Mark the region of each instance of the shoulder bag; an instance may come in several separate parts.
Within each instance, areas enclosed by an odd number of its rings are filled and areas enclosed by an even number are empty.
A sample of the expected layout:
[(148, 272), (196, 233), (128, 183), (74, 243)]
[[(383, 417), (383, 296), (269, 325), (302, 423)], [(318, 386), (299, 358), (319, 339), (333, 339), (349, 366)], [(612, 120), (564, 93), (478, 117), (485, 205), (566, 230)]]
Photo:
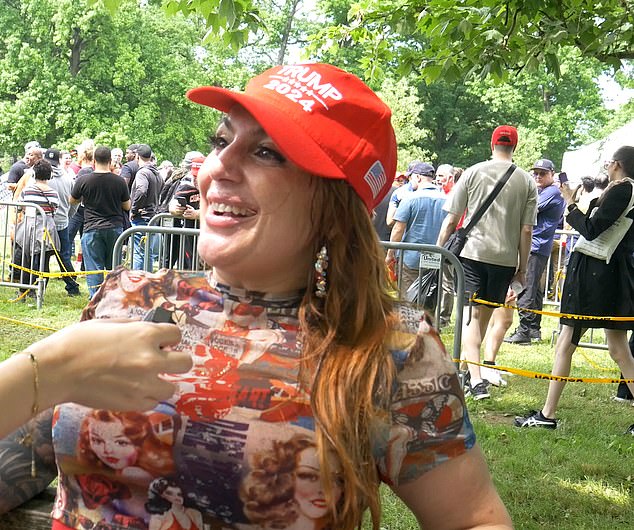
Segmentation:
[(498, 181), (490, 194), (485, 201), (475, 213), (467, 225), (456, 230), (448, 239), (443, 246), (447, 250), (451, 252), (458, 257), (462, 251), (468, 239), (468, 235), (471, 230), (484, 214), (493, 202), (505, 184), (516, 169), (516, 166), (513, 162), (502, 178)]
[[(634, 181), (628, 179), (632, 187), (632, 191), (629, 203), (619, 218), (612, 225), (593, 240), (587, 240), (584, 236), (580, 236), (573, 249), (573, 250), (606, 262), (608, 265), (614, 252), (634, 222), (628, 216), (634, 205)], [(592, 216), (597, 210), (596, 208), (591, 215)]]

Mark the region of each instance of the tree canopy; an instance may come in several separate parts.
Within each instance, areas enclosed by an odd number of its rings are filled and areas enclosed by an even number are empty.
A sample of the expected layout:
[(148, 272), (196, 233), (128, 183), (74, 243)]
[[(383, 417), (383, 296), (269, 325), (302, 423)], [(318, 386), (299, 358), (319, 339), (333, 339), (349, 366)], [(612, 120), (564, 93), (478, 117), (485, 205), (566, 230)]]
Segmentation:
[[(399, 72), (404, 75), (413, 69), (420, 70), (429, 82), (441, 78), (452, 81), (461, 77), (491, 76), (501, 81), (523, 70), (537, 71), (543, 63), (551, 74), (558, 75), (561, 50), (570, 47), (577, 48), (582, 56), (595, 58), (619, 70), (624, 59), (634, 59), (634, 0), (429, 0), (359, 0), (355, 2), (322, 0), (322, 4), (336, 5), (338, 12), (348, 8), (346, 24), (336, 23), (319, 34), (319, 46), (331, 48), (343, 46), (352, 41), (363, 47), (373, 69), (397, 60)], [(225, 42), (237, 49), (247, 43), (249, 35), (267, 27), (262, 15), (264, 4), (261, 0), (163, 0), (162, 4), (168, 13), (199, 14), (209, 29), (207, 36), (220, 33)], [(124, 0), (90, 0), (102, 3), (114, 12)], [(421, 46), (410, 46), (412, 40), (423, 42)]]
[[(36, 139), (44, 146), (73, 147), (83, 139), (99, 137), (101, 142), (122, 147), (133, 142), (145, 142), (155, 147), (159, 156), (177, 158), (190, 149), (206, 150), (217, 116), (187, 101), (184, 95), (187, 89), (208, 82), (221, 73), (224, 81), (231, 82), (232, 74), (224, 62), (222, 72), (215, 68), (216, 58), (231, 52), (218, 46), (213, 57), (199, 46), (206, 28), (198, 21), (180, 16), (167, 18), (159, 8), (151, 5), (140, 7), (137, 2), (127, 1), (115, 16), (111, 16), (99, 6), (90, 7), (85, 0), (28, 0), (17, 2), (2, 0), (0, 4), (0, 21), (5, 45), (0, 56), (0, 150), (20, 155), (24, 142)], [(241, 84), (243, 76), (236, 67), (236, 84)]]
[[(590, 3), (568, 0), (562, 2), (437, 0), (415, 4), (394, 0), (319, 0), (318, 4), (304, 0), (0, 0), (0, 21), (5, 47), (0, 50), (0, 151), (19, 155), (25, 142), (37, 138), (44, 146), (73, 147), (89, 136), (114, 147), (142, 141), (150, 144), (161, 158), (176, 159), (191, 148), (205, 151), (218, 114), (189, 103), (184, 96), (186, 89), (206, 83), (241, 89), (249, 76), (271, 66), (297, 58), (299, 50), (309, 59), (329, 62), (357, 74), (377, 90), (393, 110), (399, 148), (399, 164), (403, 169), (412, 158), (465, 166), (488, 157), (488, 135), (495, 126), (504, 122), (519, 126), (522, 139), (516, 158), (527, 161), (544, 156), (559, 164), (564, 151), (610, 131), (634, 116), (634, 102), (611, 114), (603, 104), (597, 78), (630, 55), (632, 44), (627, 38), (630, 1), (596, 3), (592, 32), (605, 31), (602, 41), (583, 47), (580, 35), (546, 35), (545, 22), (551, 19), (550, 34), (556, 20), (579, 24), (583, 14), (589, 17)], [(632, 69), (621, 68), (614, 77), (623, 85), (632, 84)], [(505, 38), (496, 44), (483, 34), (495, 25)], [(623, 23), (615, 27), (619, 12)], [(459, 15), (465, 23), (453, 24)]]
[(452, 81), (461, 78), (492, 77), (498, 80), (506, 80), (522, 71), (534, 72), (545, 66), (550, 73), (559, 76), (562, 52), (568, 48), (576, 48), (582, 57), (599, 59), (604, 64), (619, 69), (623, 59), (634, 59), (634, 0), (470, 0), (433, 0), (425, 2), (418, 0), (360, 0), (351, 5), (347, 24), (326, 29), (319, 40), (335, 45), (351, 40), (362, 46), (375, 62), (383, 65), (395, 60), (402, 75), (413, 70), (421, 71), (427, 81), (442, 79)]

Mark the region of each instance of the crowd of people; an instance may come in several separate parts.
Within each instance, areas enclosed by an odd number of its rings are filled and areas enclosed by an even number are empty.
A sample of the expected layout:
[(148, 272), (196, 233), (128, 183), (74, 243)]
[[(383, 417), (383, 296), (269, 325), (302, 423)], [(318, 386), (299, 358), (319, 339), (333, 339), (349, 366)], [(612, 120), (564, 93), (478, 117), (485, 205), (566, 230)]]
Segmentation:
[[(382, 241), (443, 245), (457, 228), (467, 225), (491, 195), (492, 201), (469, 233), (468, 240), (459, 257), (465, 272), (466, 293), (484, 301), (520, 307), (518, 328), (505, 338), (512, 324), (514, 312), (512, 308), (477, 303), (466, 309), (472, 313), (464, 318), (462, 354), (467, 363), (465, 392), (477, 400), (490, 398), (489, 387), (508, 384), (494, 366), (502, 342), (526, 346), (541, 339), (541, 311), (545, 291), (553, 274), (547, 267), (549, 260), (558, 262), (560, 248), (556, 229), (572, 228), (588, 240), (594, 240), (620, 220), (634, 219), (631, 201), (634, 170), (634, 148), (625, 146), (618, 150), (601, 175), (582, 178), (579, 184), (570, 186), (564, 173), (557, 173), (553, 161), (543, 158), (536, 160), (529, 173), (512, 165), (512, 157), (519, 140), (516, 129), (507, 125), (496, 128), (491, 137), (492, 159), (468, 168), (457, 179), (451, 164), (441, 164), (436, 170), (431, 163), (413, 161), (404, 174), (397, 173), (393, 190), (375, 212), (374, 225)], [(615, 242), (615, 255), (607, 263), (584, 253), (582, 246), (567, 245), (567, 271), (563, 288), (561, 310), (564, 315), (557, 345), (553, 375), (569, 376), (571, 356), (586, 328), (605, 328), (609, 352), (622, 371), (621, 378), (631, 379), (634, 374), (634, 332), (628, 347), (626, 331), (634, 329), (632, 321), (619, 322), (605, 317), (634, 317), (634, 306), (631, 301), (634, 232), (625, 230)], [(400, 260), (400, 295), (403, 299), (420, 278), (419, 252), (413, 250), (397, 251), (388, 248), (385, 257), (389, 266)], [(516, 417), (516, 426), (556, 428), (555, 410), (565, 382), (552, 380), (544, 410)], [(449, 325), (454, 294), (451, 271), (443, 271), (443, 292), (439, 328)], [(622, 382), (614, 399), (632, 403), (632, 385)], [(575, 316), (599, 318), (579, 320)], [(502, 188), (493, 191), (502, 180)]]
[[(527, 283), (538, 281), (545, 251), (555, 237), (551, 222), (567, 204), (566, 221), (591, 243), (633, 210), (634, 147), (619, 148), (607, 168), (610, 184), (582, 213), (569, 186), (555, 186), (553, 163), (540, 158), (530, 174), (513, 163), (518, 130), (506, 124), (495, 129), (491, 139), (492, 158), (458, 173), (452, 166), (413, 161), (404, 175), (396, 174), (397, 145), (389, 108), (357, 77), (328, 64), (314, 63), (274, 67), (251, 79), (243, 93), (209, 85), (188, 91), (189, 100), (224, 112), (207, 157), (187, 154), (181, 168), (157, 167), (148, 144), (128, 149), (128, 161), (117, 168), (111, 148), (86, 149), (68, 197), (69, 208), (84, 203), (82, 249), (93, 253), (91, 265), (101, 268), (95, 248), (106, 245), (128, 223), (143, 227), (166, 200), (170, 211), (200, 225), (197, 254), (210, 268), (206, 272), (148, 271), (141, 260), (88, 283), (91, 297), (80, 324), (33, 345), (1, 366), (0, 391), (14, 391), (21, 382), (25, 398), (0, 424), (2, 433), (32, 419), (0, 441), (0, 511), (11, 510), (58, 478), (52, 530), (189, 528), (315, 530), (359, 528), (367, 511), (373, 528), (380, 528), (380, 484), (386, 482), (424, 528), (512, 528), (512, 521), (494, 486), (472, 426), (456, 366), (446, 352), (430, 314), (391, 296), (386, 264), (398, 258), (412, 275), (417, 269), (416, 256), (383, 251), (372, 223), (391, 225), (390, 240), (445, 244), (459, 225), (469, 229), (467, 243), (459, 252), (468, 291), (489, 302), (505, 302), (511, 285), (536, 307)], [(597, 316), (634, 314), (634, 229), (628, 223), (606, 260), (573, 251), (563, 291), (562, 312)], [(623, 345), (632, 321), (564, 320), (557, 347), (554, 373), (564, 374), (585, 327), (605, 327), (611, 354), (627, 378), (634, 378), (634, 362)], [(465, 326), (463, 352), (470, 373), (466, 389), (475, 400), (489, 397), (488, 373), (480, 365), (480, 351), (495, 309), (477, 302)], [(63, 156), (50, 148), (34, 165), (34, 184), (56, 212), (50, 175)], [(552, 382), (544, 409), (515, 420), (522, 427), (556, 427), (554, 414), (563, 384)], [(78, 350), (76, 340), (93, 332), (87, 347), (107, 352), (97, 359)], [(595, 276), (614, 287), (610, 297), (596, 298)]]
[[(164, 161), (157, 167), (153, 151), (148, 144), (131, 144), (126, 150), (124, 163), (122, 149), (95, 145), (93, 140), (86, 140), (79, 145), (75, 153), (54, 148), (43, 149), (38, 142), (27, 142), (24, 157), (12, 165), (6, 176), (5, 186), (11, 191), (13, 200), (34, 203), (43, 209), (45, 219), (39, 219), (33, 208), (27, 208), (15, 218), (13, 264), (13, 279), (26, 286), (20, 289), (20, 295), (35, 296), (34, 290), (28, 287), (38, 281), (34, 271), (48, 273), (51, 258), (56, 257), (61, 272), (75, 273), (71, 257), (77, 233), (81, 239), (82, 266), (88, 271), (112, 270), (112, 255), (115, 242), (124, 229), (133, 226), (146, 226), (155, 214), (168, 211), (181, 220), (177, 225), (189, 227), (197, 220), (199, 200), (196, 180), (197, 172), (205, 159), (199, 151), (188, 151), (177, 170), (170, 161)], [(132, 267), (138, 269), (147, 268), (145, 257), (145, 238), (137, 231), (132, 250)], [(80, 288), (75, 276), (64, 274), (63, 278), (68, 296), (79, 296)], [(94, 295), (103, 280), (103, 274), (89, 273), (86, 278), (90, 298)], [(153, 264), (157, 257), (156, 238), (148, 238), (149, 255)], [(189, 239), (186, 251), (188, 262), (192, 262), (194, 251)], [(50, 236), (42, 246), (41, 233), (44, 228)]]

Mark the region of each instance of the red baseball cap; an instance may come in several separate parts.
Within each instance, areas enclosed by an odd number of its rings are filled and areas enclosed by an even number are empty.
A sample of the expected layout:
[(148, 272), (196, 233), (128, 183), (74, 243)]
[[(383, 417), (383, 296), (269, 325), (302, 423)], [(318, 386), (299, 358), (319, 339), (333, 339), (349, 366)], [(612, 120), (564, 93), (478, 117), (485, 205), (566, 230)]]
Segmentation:
[(367, 85), (357, 77), (331, 65), (320, 63), (308, 63), (274, 67), (251, 79), (242, 93), (218, 87), (205, 86), (189, 90), (186, 95), (191, 101), (227, 112), (237, 103), (245, 108), (258, 122), (277, 145), (285, 156), (302, 169), (319, 177), (346, 180), (353, 188), (370, 210), (378, 204), (391, 187), (396, 168), (397, 152), (395, 134), (390, 120), (392, 112)]
[(517, 146), (518, 140), (518, 133), (516, 128), (512, 126), (508, 125), (500, 125), (493, 131), (491, 139), (491, 146), (498, 145)]
[(205, 156), (198, 156), (200, 157), (196, 157), (191, 160), (191, 173), (196, 177), (205, 160)]

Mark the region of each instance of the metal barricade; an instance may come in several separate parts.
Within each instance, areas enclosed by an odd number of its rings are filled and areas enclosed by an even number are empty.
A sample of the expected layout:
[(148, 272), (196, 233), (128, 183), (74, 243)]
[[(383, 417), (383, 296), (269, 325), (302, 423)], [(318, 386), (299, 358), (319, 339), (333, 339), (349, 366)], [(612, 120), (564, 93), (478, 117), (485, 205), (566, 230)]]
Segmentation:
[[(42, 305), (46, 279), (36, 273), (44, 269), (46, 254), (45, 249), (47, 236), (46, 231), (42, 230), (38, 237), (37, 226), (46, 227), (46, 215), (40, 206), (34, 203), (5, 201), (0, 201), (0, 233), (2, 252), (0, 268), (0, 286), (14, 288), (22, 292), (17, 294), (21, 298), (33, 292), (35, 296), (37, 309), (41, 309)], [(34, 251), (39, 248), (39, 253)]]
[[(455, 321), (454, 338), (452, 352), (452, 357), (456, 360), (460, 359), (461, 353), (461, 340), (464, 303), (466, 294), (465, 289), (464, 269), (456, 256), (442, 247), (434, 245), (422, 244), (401, 243), (381, 241), (381, 245), (386, 249), (411, 250), (420, 252), (421, 258), (419, 262), (418, 277), (419, 281), (418, 304), (422, 305), (420, 281), (425, 269), (438, 269), (439, 273), (438, 284), (438, 295), (435, 310), (436, 323), (440, 321), (440, 312), (442, 305), (442, 298), (444, 294), (442, 288), (442, 281), (445, 274), (454, 274), (456, 295), (455, 312), (456, 316)], [(399, 261), (397, 284), (400, 291), (402, 281), (402, 260)], [(446, 266), (447, 262), (453, 268), (453, 272)], [(438, 255), (437, 260), (432, 257)]]
[[(170, 260), (175, 259), (175, 264), (170, 267), (179, 270), (205, 270), (205, 265), (199, 258), (194, 245), (193, 267), (186, 267), (182, 259), (184, 253), (183, 248), (185, 238), (192, 237), (195, 245), (199, 234), (199, 229), (193, 228), (184, 228), (164, 226), (173, 216), (166, 214), (160, 214), (151, 220), (147, 226), (134, 226), (124, 231), (117, 240), (113, 252), (113, 267), (126, 263), (131, 266), (130, 256), (133, 252), (135, 234), (160, 237), (158, 260), (151, 260), (149, 246), (145, 245), (144, 254), (143, 270), (150, 271), (160, 268), (161, 260), (166, 258)], [(436, 321), (439, 321), (439, 314), (442, 302), (443, 291), (441, 286), (443, 275), (448, 273), (447, 263), (452, 267), (455, 280), (455, 290), (458, 295), (455, 306), (456, 312), (456, 321), (452, 354), (454, 359), (460, 359), (460, 352), (465, 292), (464, 270), (460, 262), (452, 253), (441, 247), (434, 245), (382, 242), (382, 246), (387, 249), (408, 250), (418, 251), (423, 255), (438, 255), (438, 260), (431, 260), (425, 265), (429, 268), (437, 267), (439, 271), (437, 304), (436, 311)], [(167, 250), (172, 248), (172, 242), (178, 237), (179, 244), (177, 254)], [(419, 276), (424, 269), (422, 266), (419, 270)]]
[(557, 230), (552, 249), (545, 269), (544, 294), (543, 303), (550, 306), (559, 307), (568, 259), (574, 245), (580, 234), (573, 230)]
[[(190, 228), (168, 227), (153, 225), (134, 226), (124, 231), (116, 241), (113, 251), (113, 266), (124, 264), (132, 269), (134, 252), (138, 247), (140, 238), (143, 261), (141, 269), (149, 272), (162, 268), (172, 268), (178, 270), (198, 271), (207, 269), (206, 265), (199, 259), (196, 247), (200, 229)], [(147, 241), (153, 238), (157, 238), (153, 245), (158, 250), (156, 256), (152, 256), (150, 245), (143, 244), (143, 237)]]
[[(177, 233), (166, 233), (161, 239), (159, 244), (160, 264), (161, 268), (174, 268), (182, 270), (202, 270), (206, 269), (205, 263), (198, 259), (197, 250), (198, 233), (194, 236)], [(149, 222), (147, 226), (159, 226), (165, 228), (182, 228), (199, 229), (199, 220), (193, 220), (193, 226), (185, 227), (183, 225), (187, 220), (180, 217), (176, 217), (169, 213), (163, 213), (155, 215)]]

